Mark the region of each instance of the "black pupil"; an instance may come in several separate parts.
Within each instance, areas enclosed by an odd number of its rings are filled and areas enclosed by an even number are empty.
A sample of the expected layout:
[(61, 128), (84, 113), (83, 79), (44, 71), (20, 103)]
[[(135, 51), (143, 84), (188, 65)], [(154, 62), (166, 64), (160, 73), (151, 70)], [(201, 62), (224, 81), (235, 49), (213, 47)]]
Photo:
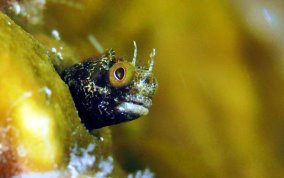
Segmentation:
[(123, 78), (125, 73), (123, 68), (121, 67), (117, 69), (116, 69), (114, 73), (115, 78), (119, 80), (122, 80)]

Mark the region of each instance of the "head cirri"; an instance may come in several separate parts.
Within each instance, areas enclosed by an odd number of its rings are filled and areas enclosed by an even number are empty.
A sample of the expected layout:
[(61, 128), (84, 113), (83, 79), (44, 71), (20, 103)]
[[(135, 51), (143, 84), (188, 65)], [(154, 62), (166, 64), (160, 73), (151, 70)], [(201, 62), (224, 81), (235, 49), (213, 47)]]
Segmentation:
[(89, 130), (132, 120), (144, 115), (147, 115), (152, 104), (152, 98), (157, 88), (157, 81), (152, 72), (154, 63), (155, 48), (150, 55), (149, 66), (137, 66), (136, 62), (137, 56), (137, 49), (135, 41), (134, 44), (135, 48), (133, 60), (129, 62), (120, 58), (116, 58), (114, 50), (110, 49), (98, 58), (90, 58), (63, 71), (61, 75), (62, 78), (68, 85), (80, 117), (85, 126)]

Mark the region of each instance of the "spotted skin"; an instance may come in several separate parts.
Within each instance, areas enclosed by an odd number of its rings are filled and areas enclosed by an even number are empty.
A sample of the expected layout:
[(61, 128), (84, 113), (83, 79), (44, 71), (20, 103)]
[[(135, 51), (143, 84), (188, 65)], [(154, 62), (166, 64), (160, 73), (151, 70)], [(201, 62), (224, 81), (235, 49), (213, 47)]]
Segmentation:
[(157, 81), (149, 67), (134, 66), (134, 72), (131, 81), (122, 87), (117, 87), (112, 85), (109, 78), (110, 74), (110, 70), (113, 65), (119, 62), (125, 62), (132, 65), (134, 64), (121, 59), (116, 58), (114, 50), (111, 49), (99, 57), (87, 59), (82, 62), (71, 67), (65, 70), (61, 75), (62, 78), (66, 83), (68, 85), (73, 98), (80, 117), (85, 126), (89, 130), (91, 130), (135, 119), (143, 115), (145, 115), (152, 104), (152, 98), (157, 88)]

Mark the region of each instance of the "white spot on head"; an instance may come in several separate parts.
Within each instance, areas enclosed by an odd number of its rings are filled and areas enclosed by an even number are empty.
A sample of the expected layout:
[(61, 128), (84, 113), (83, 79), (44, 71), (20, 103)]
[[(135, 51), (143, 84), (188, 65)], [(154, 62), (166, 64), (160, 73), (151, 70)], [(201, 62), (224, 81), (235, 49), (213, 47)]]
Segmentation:
[(110, 94), (110, 89), (109, 89), (106, 87), (102, 87), (96, 86), (96, 90), (100, 93), (99, 94), (103, 95), (102, 94), (108, 95), (106, 94)]

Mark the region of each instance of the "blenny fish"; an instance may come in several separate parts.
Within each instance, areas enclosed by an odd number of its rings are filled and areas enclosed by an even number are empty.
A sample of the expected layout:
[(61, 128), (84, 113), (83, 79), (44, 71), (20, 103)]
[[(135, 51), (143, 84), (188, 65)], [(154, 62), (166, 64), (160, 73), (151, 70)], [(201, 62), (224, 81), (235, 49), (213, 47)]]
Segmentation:
[(137, 47), (134, 41), (134, 53), (133, 60), (130, 62), (121, 58), (115, 58), (115, 51), (112, 49), (108, 50), (100, 56), (96, 58), (89, 58), (64, 70), (61, 74), (62, 78), (69, 87), (71, 93), (79, 115), (86, 128), (89, 130), (95, 129), (132, 120), (144, 115), (147, 115), (152, 104), (152, 99), (158, 85), (155, 77), (153, 73), (153, 69), (155, 53), (155, 49), (151, 52), (150, 57), (149, 66), (139, 66), (136, 64), (137, 58)]

